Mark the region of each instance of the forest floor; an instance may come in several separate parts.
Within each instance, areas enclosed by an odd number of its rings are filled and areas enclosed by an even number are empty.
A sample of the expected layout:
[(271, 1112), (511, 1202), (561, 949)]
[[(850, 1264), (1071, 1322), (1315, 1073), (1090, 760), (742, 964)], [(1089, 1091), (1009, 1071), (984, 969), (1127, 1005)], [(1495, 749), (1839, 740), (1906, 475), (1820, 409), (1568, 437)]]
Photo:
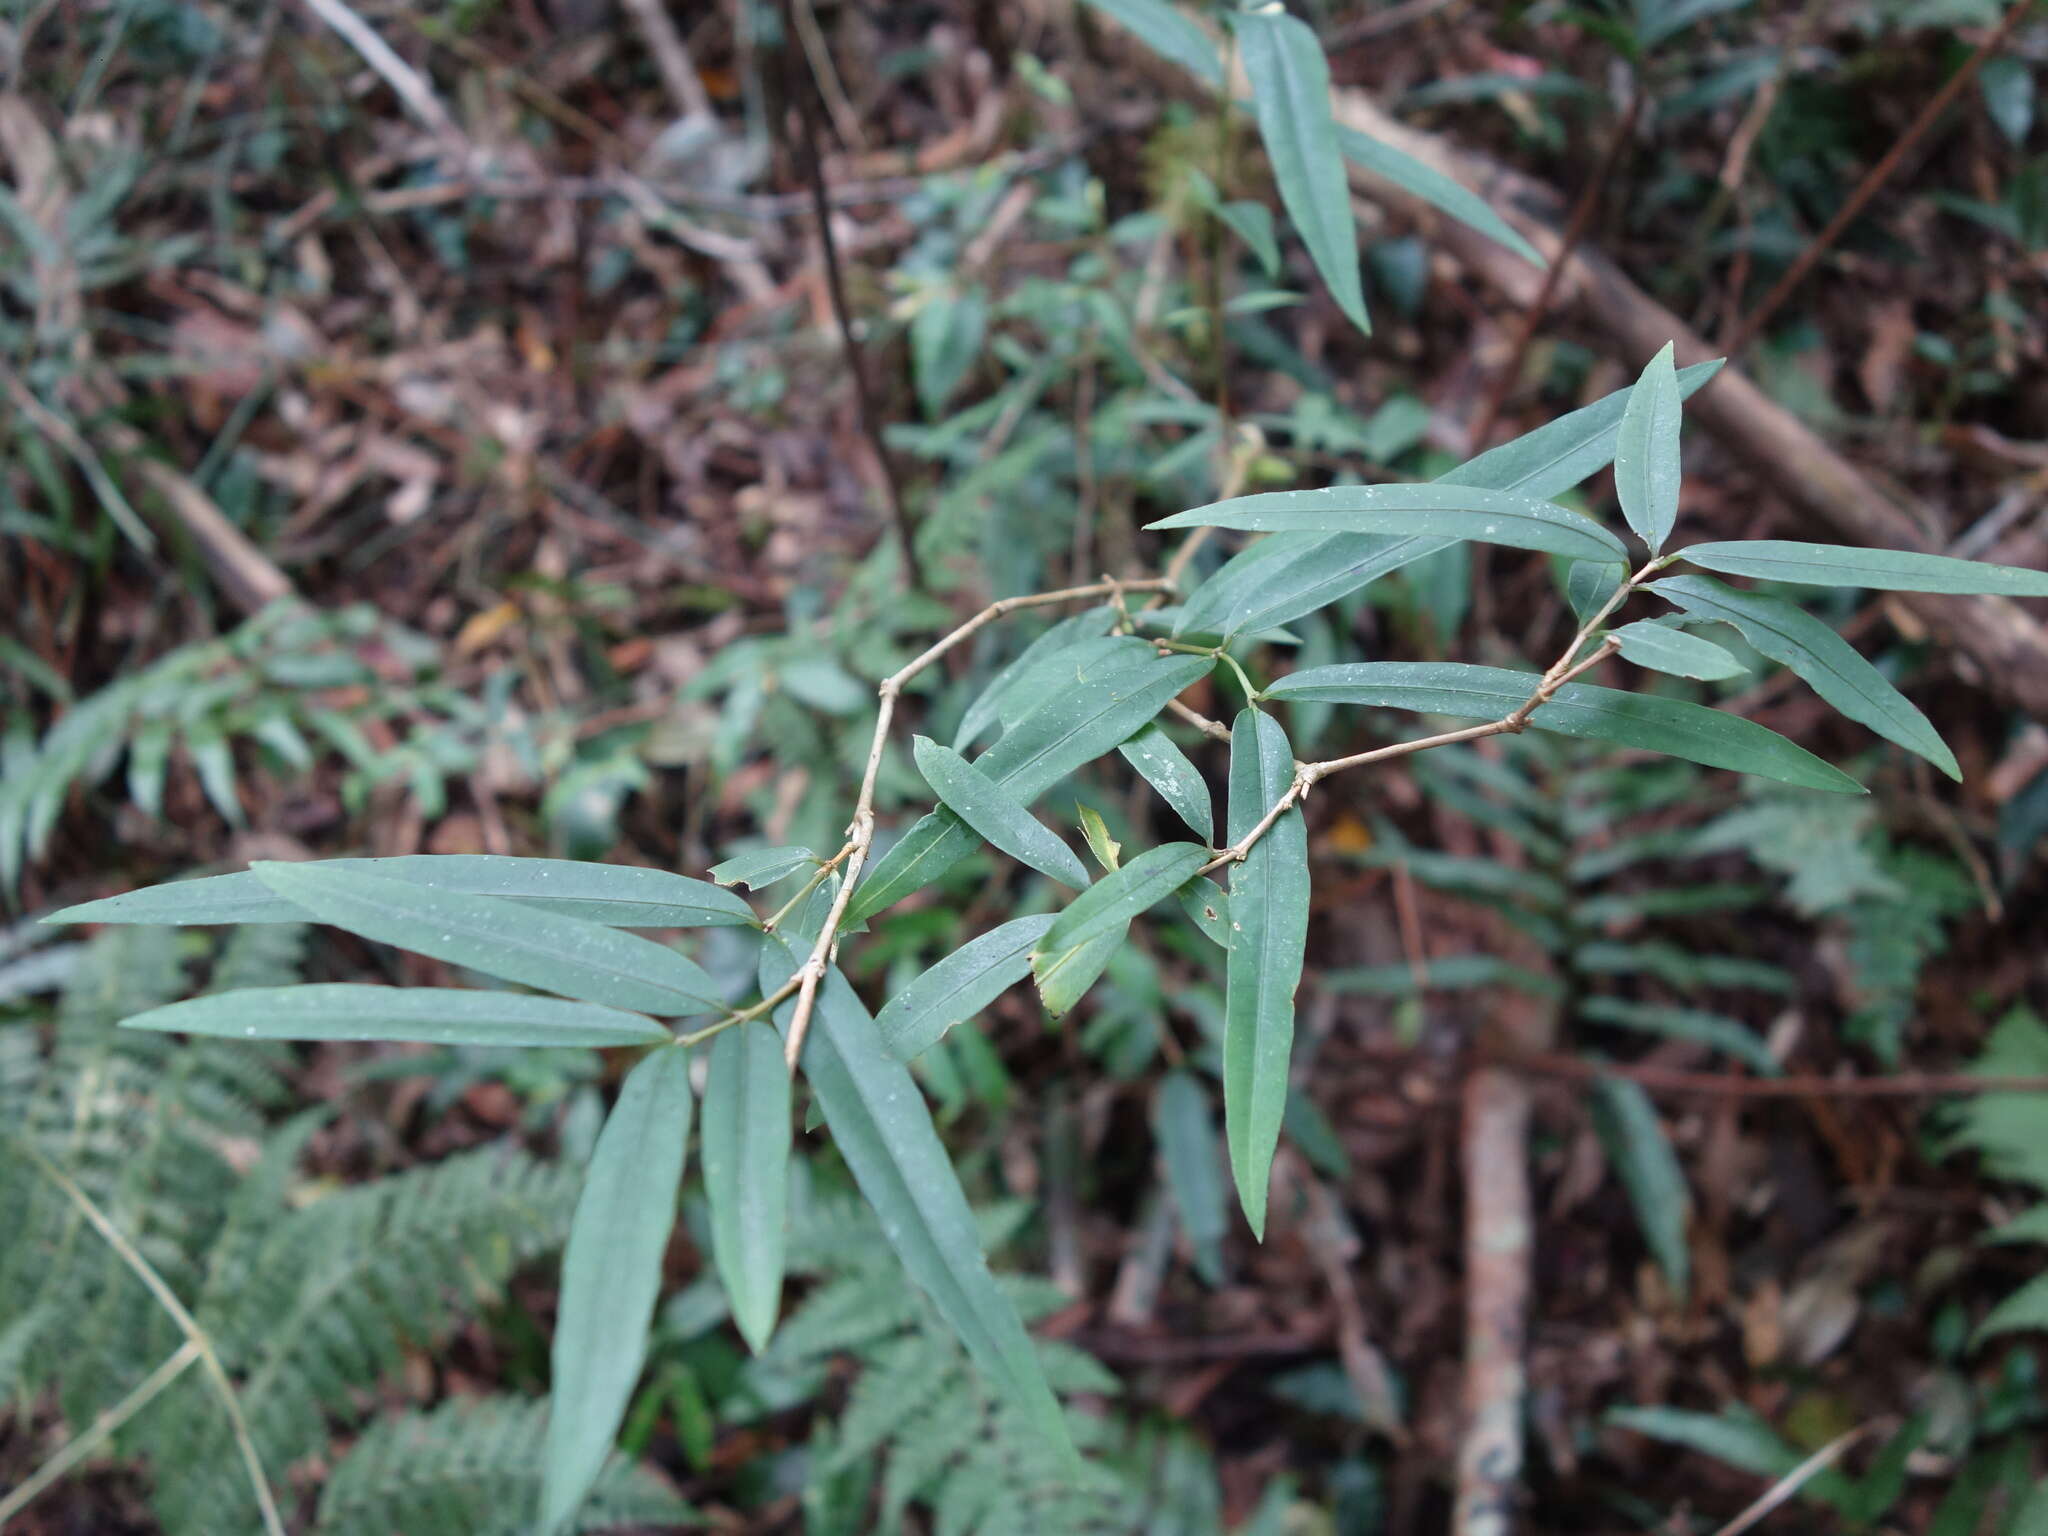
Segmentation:
[[(1210, 474), (1200, 409), (1259, 431), (1254, 473), (1419, 478), (1631, 382), (1644, 361), (1577, 295), (1538, 320), (1396, 200), (1358, 200), (1375, 333), (1350, 327), (1283, 230), (1274, 279), (1199, 214), (1191, 167), (1234, 198), (1273, 202), (1253, 145), (1104, 15), (1066, 3), (655, 7), (651, 0), (541, 0), (358, 9), (396, 56), (373, 58), (322, 3), (31, 6), (0, 112), (9, 222), (4, 699), (32, 737), (84, 699), (227, 631), (279, 594), (376, 617), (276, 652), (366, 663), (375, 681), (275, 685), (167, 755), (152, 805), (121, 776), (76, 787), (16, 880), (26, 915), (203, 867), (341, 852), (559, 852), (700, 873), (737, 839), (836, 846), (865, 729), (858, 704), (900, 638), (936, 632), (1006, 591), (1157, 570), (1174, 473)], [(1872, 785), (1848, 812), (1742, 788), (1729, 776), (1529, 749), (1483, 758), (1505, 781), (1408, 766), (1319, 788), (1309, 818), (1318, 883), (1300, 1017), (1317, 1046), (1303, 1086), (1334, 1145), (1282, 1153), (1300, 1201), (1261, 1246), (1233, 1226), (1220, 1285), (1139, 1240), (1160, 1184), (1146, 1122), (1161, 1059), (1106, 1073), (1086, 1014), (1063, 1035), (1015, 993), (987, 1021), (1008, 1084), (999, 1104), (969, 1092), (947, 1135), (1058, 1209), (1046, 1263), (1075, 1300), (1045, 1326), (1115, 1369), (1132, 1408), (1193, 1427), (1236, 1519), (1285, 1471), (1338, 1531), (1442, 1531), (1465, 1416), (1467, 1269), (1461, 1142), (1474, 1073), (1504, 1053), (1532, 1094), (1534, 1265), (1527, 1326), (1525, 1530), (1712, 1532), (1765, 1491), (1771, 1475), (1613, 1424), (1610, 1409), (1664, 1406), (1751, 1424), (1870, 1478), (1908, 1423), (1893, 1499), (1789, 1503), (1757, 1529), (1928, 1531), (1974, 1450), (2043, 1430), (2040, 1334), (1969, 1335), (2039, 1268), (2039, 1249), (1978, 1241), (2027, 1198), (1945, 1143), (1964, 1073), (2002, 1021), (2048, 997), (2048, 732), (1981, 656), (1941, 642), (1918, 611), (1875, 595), (1825, 611), (1925, 709), (1964, 767), (1953, 785), (1775, 679), (1718, 695)], [(1336, 85), (1584, 205), (1579, 240), (1718, 347), (1934, 541), (2018, 565), (2048, 565), (2048, 179), (2029, 76), (2048, 58), (2048, 21), (2021, 26), (1754, 335), (1765, 295), (2002, 13), (1858, 3), (1723, 5), (1631, 67), (1596, 10), (1416, 0), (1318, 13)], [(505, 1078), (363, 1080), (336, 1047), (306, 1054), (295, 1084), (340, 1113), (309, 1145), (310, 1172), (344, 1182), (511, 1136), (552, 1147), (546, 1096)], [(1496, 549), (1347, 616), (1356, 654), (1541, 661), (1564, 609), (1542, 560)], [(1692, 430), (1684, 512), (1701, 537), (1831, 538), (1762, 444)], [(1691, 1184), (1684, 1292), (1654, 1258), (1618, 1168), (1633, 1155), (1587, 1091), (1594, 1059), (1634, 1074)], [(800, 1410), (750, 1426), (701, 1463), (661, 1419), (647, 1455), (731, 1530), (800, 1529), (794, 1499), (731, 1514), (732, 1458), (804, 1435)], [(1614, 1006), (1568, 1018), (1490, 983), (1406, 982), (1475, 953), (1558, 972), (1531, 910), (1577, 923), (1568, 985)], [(774, 28), (796, 19), (856, 354), (845, 348)], [(409, 1404), (504, 1384), (502, 1324), (484, 1317), (390, 1391)], [(26, 1532), (150, 1529), (127, 1477), (80, 1477), (23, 1518)], [(1689, 1037), (1626, 1029), (1628, 1008), (1735, 1018), (1794, 1081), (1775, 1087)], [(1085, 1193), (1050, 1151), (1049, 1104), (1080, 1126)], [(1124, 361), (1090, 286), (1152, 321)], [(900, 597), (889, 506), (900, 497), (921, 586)], [(1130, 995), (1193, 985), (1169, 952)], [(1670, 857), (1601, 861), (1638, 834), (1663, 835)], [(1955, 1532), (2007, 1530), (1994, 1498)], [(544, 1316), (551, 1270), (514, 1286)], [(214, 659), (165, 688), (243, 673)], [(679, 1241), (678, 1288), (707, 1262)]]

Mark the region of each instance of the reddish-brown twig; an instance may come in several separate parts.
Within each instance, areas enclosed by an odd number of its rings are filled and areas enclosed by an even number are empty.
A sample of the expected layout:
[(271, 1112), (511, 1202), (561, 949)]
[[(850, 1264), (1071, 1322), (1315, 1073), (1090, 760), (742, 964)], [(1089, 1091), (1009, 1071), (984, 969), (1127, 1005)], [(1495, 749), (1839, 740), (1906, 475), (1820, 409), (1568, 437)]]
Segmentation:
[(1768, 320), (1802, 282), (1879, 189), (1892, 178), (1907, 155), (1923, 139), (1941, 115), (2015, 29), (2035, 0), (2016, 0), (1999, 23), (1925, 105), (1877, 164), (1869, 171), (1824, 228), (1753, 311), (1731, 335), (1724, 349), (1730, 359), (1738, 358)]
[(1558, 252), (1551, 257), (1536, 296), (1521, 314), (1508, 356), (1492, 382), (1469, 436), (1468, 447), (1475, 454), (1485, 449), (1507, 398), (1522, 371), (1528, 351), (1554, 297), (1574, 251), (1589, 228), (1604, 189), (1618, 168), (1622, 154), (1633, 136), (1645, 94), (1639, 84), (1632, 89), (1630, 98), (1600, 163), (1585, 184), (1570, 214)]

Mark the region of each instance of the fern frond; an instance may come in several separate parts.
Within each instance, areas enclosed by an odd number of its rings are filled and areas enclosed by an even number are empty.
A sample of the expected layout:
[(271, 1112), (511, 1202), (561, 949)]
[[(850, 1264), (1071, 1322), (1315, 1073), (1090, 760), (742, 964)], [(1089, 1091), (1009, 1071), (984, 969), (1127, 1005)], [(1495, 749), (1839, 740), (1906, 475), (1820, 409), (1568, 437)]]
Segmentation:
[[(545, 1405), (517, 1399), (491, 1397), (450, 1402), (432, 1410), (381, 1419), (362, 1435), (333, 1470), (321, 1493), (315, 1530), (325, 1536), (518, 1536), (527, 1530), (538, 1493), (545, 1436)], [(599, 1532), (626, 1526), (666, 1530), (699, 1525), (697, 1513), (656, 1476), (637, 1464), (615, 1460), (602, 1474), (576, 1517), (575, 1532)]]

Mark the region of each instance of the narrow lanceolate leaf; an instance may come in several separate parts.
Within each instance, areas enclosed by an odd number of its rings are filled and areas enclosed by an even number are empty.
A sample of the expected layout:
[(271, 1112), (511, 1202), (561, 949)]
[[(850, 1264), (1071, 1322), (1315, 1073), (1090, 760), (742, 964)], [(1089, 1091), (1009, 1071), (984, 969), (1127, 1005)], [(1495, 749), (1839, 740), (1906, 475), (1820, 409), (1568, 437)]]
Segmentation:
[[(1305, 827), (1299, 809), (1289, 809), (1231, 869), (1228, 905), (1230, 944), (1226, 966), (1224, 1058), (1225, 1122), (1232, 1170), (1245, 1214), (1255, 1234), (1263, 1238), (1270, 1173), (1285, 1110), (1288, 1066), (1294, 1027), (1294, 996), (1302, 970), (1309, 906), (1309, 876)], [(1278, 722), (1256, 709), (1245, 709), (1233, 725), (1226, 835), (1235, 846), (1289, 790), (1295, 774), (1292, 750)]]
[(1214, 659), (1201, 656), (1177, 656), (1153, 659), (1091, 679), (1052, 698), (1021, 719), (975, 763), (1017, 797), (1028, 803), (1084, 764), (1111, 751), (1156, 716), (1168, 701), (1214, 670)]
[(1004, 729), (1009, 730), (1042, 705), (1067, 694), (1083, 684), (1135, 666), (1143, 666), (1157, 660), (1157, 653), (1147, 641), (1130, 634), (1112, 634), (1086, 639), (1042, 657), (1010, 683), (996, 703), (996, 715)]
[(1568, 566), (1565, 581), (1566, 595), (1579, 624), (1589, 623), (1605, 606), (1629, 575), (1626, 565), (1620, 562), (1577, 561)]
[[(1352, 593), (1383, 575), (1449, 546), (1454, 540), (1432, 538), (1392, 539), (1363, 534), (1322, 535), (1281, 533), (1258, 542), (1231, 559), (1189, 596), (1175, 632), (1212, 632), (1231, 637), (1283, 625)], [(1630, 390), (1621, 390), (1485, 453), (1439, 478), (1435, 483), (1514, 492), (1548, 500), (1578, 484), (1609, 463)], [(1690, 366), (1677, 374), (1681, 397), (1688, 397), (1717, 373), (1719, 361)]]
[(1434, 483), (1341, 487), (1255, 494), (1197, 508), (1146, 525), (1152, 530), (1212, 526), (1251, 531), (1372, 534), (1470, 540), (1552, 552), (1571, 559), (1620, 560), (1627, 554), (1619, 539), (1591, 519), (1550, 502), (1518, 493)]
[(1188, 598), (1174, 633), (1216, 634), (1227, 639), (1278, 627), (1344, 597), (1384, 575), (1451, 546), (1456, 540), (1427, 537), (1390, 537), (1372, 534), (1278, 533), (1251, 545), (1227, 562)]
[(1156, 52), (1184, 68), (1210, 87), (1220, 88), (1223, 83), (1223, 70), (1216, 46), (1205, 32), (1168, 0), (1088, 0), (1092, 6), (1130, 30)]
[(1337, 139), (1343, 156), (1371, 173), (1380, 176), (1474, 230), (1502, 244), (1539, 268), (1548, 265), (1540, 253), (1479, 195), (1407, 153), (1356, 130), (1338, 124)]
[[(1662, 753), (1803, 787), (1845, 793), (1864, 793), (1857, 781), (1767, 728), (1739, 716), (1677, 700), (1571, 682), (1531, 715), (1531, 725), (1561, 734)], [(1537, 675), (1483, 666), (1443, 663), (1364, 663), (1315, 668), (1289, 675), (1265, 690), (1268, 699), (1305, 698), (1478, 719), (1504, 719), (1534, 692)]]
[(1667, 674), (1704, 681), (1719, 680), (1737, 676), (1747, 670), (1730, 652), (1706, 639), (1650, 620), (1638, 620), (1612, 631), (1622, 657), (1638, 665)]
[[(1577, 485), (1610, 462), (1632, 389), (1622, 389), (1478, 456), (1440, 477), (1437, 483), (1495, 487), (1549, 499)], [(1688, 399), (1718, 373), (1725, 360), (1717, 359), (1679, 369), (1677, 377), (1681, 399)]]
[[(977, 760), (974, 765), (1026, 804), (1085, 763), (1108, 752), (1151, 720), (1172, 698), (1213, 669), (1212, 658), (1175, 655), (1123, 669), (1068, 689), (1029, 713)], [(949, 810), (942, 809), (920, 820), (877, 861), (851, 900), (845, 921), (850, 927), (941, 876), (980, 845), (978, 836)]]
[(763, 1022), (749, 1022), (724, 1031), (713, 1044), (705, 1093), (701, 1150), (710, 1215), (714, 1260), (740, 1333), (756, 1353), (764, 1349), (775, 1326), (784, 1271), (788, 1166), (791, 1138), (791, 1079), (776, 1032)]
[(1206, 1093), (1196, 1075), (1181, 1068), (1168, 1072), (1161, 1081), (1154, 1111), (1154, 1131), (1173, 1204), (1203, 1279), (1213, 1287), (1223, 1284), (1222, 1244), (1227, 1229), (1225, 1196), (1218, 1165), (1215, 1130)]
[(1834, 708), (1893, 742), (1927, 759), (1955, 780), (1962, 778), (1955, 757), (1923, 714), (1829, 625), (1787, 601), (1761, 594), (1739, 591), (1708, 577), (1686, 575), (1651, 582), (1651, 590), (1695, 617), (1725, 622), (1735, 627), (1756, 650), (1791, 669)]
[(1714, 571), (1786, 583), (1937, 593), (2048, 597), (2048, 572), (1927, 554), (1791, 541), (1762, 540), (1695, 544), (1678, 552), (1682, 560)]
[(1363, 331), (1370, 331), (1361, 284), (1356, 232), (1348, 184), (1331, 112), (1327, 63), (1314, 32), (1275, 3), (1266, 9), (1233, 15), (1254, 112), (1284, 207), (1340, 308)]
[(771, 886), (801, 870), (814, 868), (821, 862), (815, 852), (807, 847), (787, 846), (749, 850), (713, 866), (708, 872), (720, 886), (745, 885), (750, 889), (759, 890)]
[(1147, 850), (1075, 898), (1056, 918), (1032, 955), (1032, 971), (1046, 1009), (1056, 1015), (1066, 1013), (1101, 973), (1132, 919), (1188, 882), (1210, 855), (1202, 845), (1174, 843)]
[(662, 1259), (674, 1221), (692, 1109), (686, 1052), (669, 1046), (650, 1054), (629, 1074), (596, 1145), (572, 1223), (562, 1267), (561, 1297), (554, 1338), (552, 1382), (539, 1529), (555, 1532), (574, 1514), (609, 1454), (644, 1358), (647, 1336), (662, 1279)]
[(1052, 625), (992, 679), (964, 713), (951, 744), (956, 751), (964, 751), (999, 719), (999, 707), (1013, 686), (1051, 656), (1106, 633), (1115, 619), (1114, 611), (1106, 605), (1075, 614)]
[(1615, 482), (1625, 519), (1654, 555), (1658, 553), (1676, 521), (1681, 480), (1680, 463), (1681, 398), (1673, 362), (1673, 344), (1667, 343), (1646, 366), (1630, 394), (1618, 434), (1615, 456)]
[(1184, 912), (1203, 934), (1226, 950), (1231, 947), (1227, 895), (1217, 883), (1205, 876), (1190, 881), (1176, 892), (1176, 897)]
[(1190, 829), (1206, 842), (1214, 838), (1214, 823), (1212, 803), (1208, 785), (1194, 765), (1158, 724), (1150, 724), (1119, 746), (1119, 753), (1146, 779)]
[(543, 990), (658, 1016), (702, 1012), (723, 1006), (718, 990), (703, 969), (674, 950), (618, 930), (497, 899), (428, 888), (384, 876), (318, 864), (257, 863), (250, 873), (307, 915), (367, 938)]
[(1053, 913), (1015, 919), (977, 937), (929, 968), (889, 1001), (876, 1018), (876, 1030), (884, 1048), (898, 1060), (909, 1061), (937, 1042), (954, 1025), (974, 1015), (1030, 972), (1032, 951), (1054, 921)]
[(346, 984), (313, 984), (233, 990), (158, 1007), (123, 1020), (124, 1028), (242, 1038), (351, 1041), (389, 1041), (515, 1047), (661, 1045), (672, 1039), (669, 1031), (646, 1017), (606, 1007), (551, 998), (489, 991)]
[(993, 779), (958, 754), (923, 736), (915, 737), (912, 750), (919, 770), (942, 803), (989, 843), (1023, 863), (1077, 890), (1090, 884), (1086, 869), (1073, 851)]
[[(752, 925), (759, 920), (743, 899), (714, 885), (658, 870), (562, 860), (475, 855), (416, 855), (385, 858), (352, 858), (317, 861), (317, 867), (369, 873), (430, 889), (496, 897), (536, 910), (617, 927), (684, 927)], [(186, 925), (305, 921), (308, 915), (251, 873), (242, 872), (156, 886), (72, 907), (52, 915), (47, 921)]]
[(1685, 1236), (1691, 1202), (1684, 1176), (1652, 1101), (1638, 1084), (1618, 1077), (1603, 1076), (1594, 1080), (1592, 1098), (1593, 1121), (1609, 1161), (1627, 1192), (1650, 1253), (1664, 1271), (1676, 1295), (1683, 1300), (1689, 1285), (1689, 1253)]
[[(1017, 1312), (988, 1269), (973, 1216), (917, 1086), (906, 1067), (883, 1050), (873, 1020), (840, 972), (831, 970), (823, 985), (801, 1064), (832, 1137), (911, 1280), (928, 1296), (982, 1371), (1054, 1448), (1074, 1459), (1062, 1414)], [(763, 944), (762, 986), (770, 991), (794, 972), (799, 960), (780, 937), (771, 935)], [(794, 1006), (786, 1004), (776, 1016), (785, 1032)]]

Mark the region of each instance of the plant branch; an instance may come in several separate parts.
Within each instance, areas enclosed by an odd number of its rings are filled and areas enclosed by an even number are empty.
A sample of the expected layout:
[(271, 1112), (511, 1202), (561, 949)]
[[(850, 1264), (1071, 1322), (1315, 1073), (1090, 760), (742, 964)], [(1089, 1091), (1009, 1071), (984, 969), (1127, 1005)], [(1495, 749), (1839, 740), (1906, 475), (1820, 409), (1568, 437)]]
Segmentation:
[(1243, 837), (1203, 866), (1200, 874), (1240, 861), (1278, 819), (1302, 799), (1320, 780), (1347, 769), (1415, 754), (1436, 747), (1504, 734), (1518, 734), (1526, 729), (1534, 713), (1568, 683), (1606, 661), (1619, 647), (1611, 636), (1578, 662), (1572, 660), (1591, 633), (1660, 563), (1652, 562), (1627, 581), (1579, 630), (1558, 660), (1541, 678), (1527, 699), (1510, 714), (1489, 722), (1331, 760), (1296, 764), (1295, 778), (1287, 791)]
[(146, 1287), (186, 1337), (221, 1398), (253, 1488), (266, 1536), (285, 1536), (285, 1528), (234, 1389), (209, 1337), (167, 1282), (89, 1195), (31, 1142), (19, 1137), (10, 1137), (19, 1150), (78, 1207), (85, 1218)]
[(1166, 709), (1210, 738), (1226, 744), (1233, 738), (1229, 727), (1202, 714), (1179, 700), (1169, 700)]
[(1600, 196), (1619, 167), (1620, 159), (1634, 133), (1646, 94), (1640, 80), (1631, 86), (1629, 101), (1597, 168), (1583, 187), (1565, 228), (1560, 251), (1550, 259), (1535, 297), (1521, 312), (1508, 356), (1489, 389), (1468, 439), (1469, 450), (1475, 454), (1485, 450), (1507, 397), (1520, 376), (1530, 346), (1555, 297), (1571, 255), (1584, 236), (1599, 205)]
[[(791, 49), (786, 74), (788, 93), (795, 100), (801, 131), (795, 147), (807, 183), (821, 246), (829, 297), (852, 381), (862, 431), (879, 463), (888, 518), (902, 555), (907, 586), (921, 591), (925, 584), (892, 455), (885, 440), (867, 374), (863, 349), (854, 330), (831, 218), (831, 201), (825, 178), (813, 92), (803, 88), (794, 53)], [(794, 0), (782, 0), (781, 11), (787, 39), (803, 36), (797, 25)]]
[(138, 1412), (173, 1383), (200, 1354), (200, 1348), (189, 1336), (183, 1344), (120, 1402), (99, 1415), (87, 1429), (70, 1439), (0, 1502), (0, 1529), (43, 1491), (92, 1454)]
[(787, 1037), (786, 1058), (792, 1070), (798, 1065), (821, 985), (837, 947), (839, 928), (871, 847), (875, 828), (874, 799), (876, 783), (898, 697), (909, 682), (990, 623), (1020, 609), (1046, 606), (1093, 597), (1118, 597), (1126, 591), (1170, 591), (1169, 582), (1161, 578), (1132, 581), (1107, 581), (1049, 592), (998, 599), (947, 634), (883, 681), (878, 688), (878, 716), (849, 827), (847, 843), (825, 869), (844, 864), (842, 880), (809, 955), (794, 979), (796, 1002)]

